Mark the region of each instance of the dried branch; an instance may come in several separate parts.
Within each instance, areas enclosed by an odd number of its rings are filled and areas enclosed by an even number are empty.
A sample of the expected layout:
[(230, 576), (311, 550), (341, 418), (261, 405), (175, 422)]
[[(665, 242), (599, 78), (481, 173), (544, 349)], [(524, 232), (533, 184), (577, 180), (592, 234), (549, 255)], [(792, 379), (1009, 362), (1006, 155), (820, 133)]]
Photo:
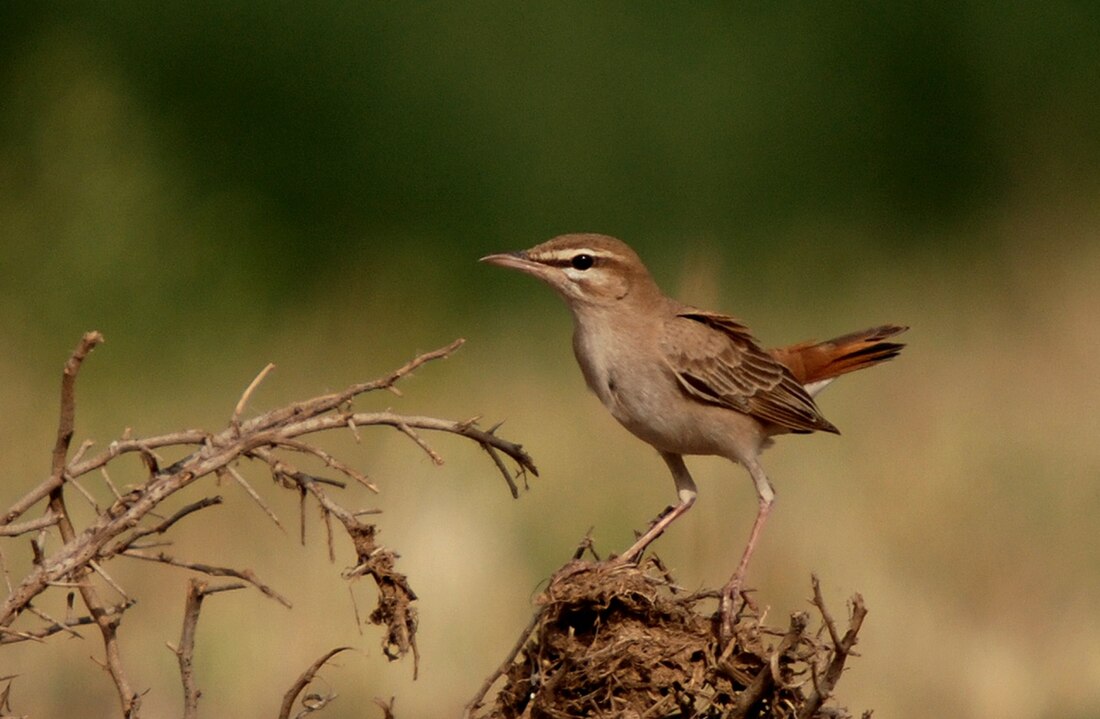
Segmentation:
[[(122, 439), (112, 442), (107, 449), (90, 459), (73, 460), (66, 469), (65, 474), (70, 477), (77, 477), (100, 468), (121, 455), (155, 447), (187, 445), (202, 445), (208, 434), (200, 430), (187, 430), (141, 440)], [(61, 486), (51, 475), (9, 508), (7, 512), (0, 518), (0, 527), (12, 522), (48, 495), (55, 486)]]
[(9, 676), (0, 677), (0, 681), (6, 682), (2, 691), (0, 691), (0, 714), (5, 719), (15, 719), (11, 709), (10, 702), (11, 681), (16, 675), (7, 675)]
[(434, 464), (441, 466), (444, 462), (441, 456), (431, 448), (423, 438), (418, 434), (407, 424), (403, 422), (398, 422), (395, 426), (404, 434), (407, 436), (425, 452)]
[(542, 610), (535, 612), (508, 654), (498, 667), (485, 679), (478, 691), (465, 707), (463, 715), (464, 719), (471, 719), (476, 711), (481, 707), (485, 697), (496, 681), (507, 674), (511, 668), (516, 658), (538, 626), (543, 617)]
[[(17, 631), (6, 628), (0, 628), (0, 645), (16, 643), (29, 640), (38, 641), (57, 633), (64, 631), (81, 636), (70, 629), (74, 627), (93, 624), (97, 621), (93, 616), (82, 616), (60, 622), (53, 620), (51, 624), (34, 630), (22, 631)], [(106, 613), (110, 615), (120, 615), (135, 604), (135, 600), (130, 599), (122, 604), (106, 608)]]
[(342, 646), (331, 650), (318, 659), (300, 675), (285, 694), (280, 708), (279, 719), (288, 719), (298, 696), (312, 681), (321, 667), (337, 654), (352, 649), (352, 647)]
[[(243, 460), (262, 460), (281, 486), (300, 492), (303, 503), (311, 498), (319, 504), (327, 531), (330, 558), (334, 556), (334, 517), (341, 523), (355, 550), (357, 563), (343, 574), (348, 580), (369, 575), (378, 586), (378, 605), (369, 620), (386, 627), (382, 650), (392, 660), (413, 653), (415, 677), (419, 660), (415, 637), (417, 622), (416, 597), (405, 575), (396, 570), (397, 553), (375, 542), (377, 528), (358, 519), (377, 510), (350, 511), (330, 497), (328, 487), (345, 488), (345, 482), (299, 471), (279, 456), (289, 451), (310, 455), (335, 472), (377, 493), (378, 488), (364, 473), (304, 439), (310, 434), (349, 427), (357, 439), (362, 426), (388, 426), (410, 438), (437, 465), (444, 461), (421, 433), (444, 432), (471, 440), (487, 451), (514, 496), (519, 494), (512, 475), (538, 474), (534, 463), (521, 446), (477, 427), (474, 420), (456, 421), (391, 412), (355, 412), (351, 402), (362, 394), (380, 390), (396, 391), (396, 383), (426, 363), (452, 354), (463, 341), (420, 355), (383, 377), (247, 418), (243, 415), (254, 392), (273, 367), (265, 367), (242, 393), (225, 428), (217, 432), (193, 429), (136, 439), (129, 430), (92, 455), (93, 442), (86, 439), (69, 459), (75, 421), (75, 380), (85, 358), (103, 339), (99, 332), (86, 333), (66, 364), (62, 379), (60, 413), (49, 476), (0, 515), (0, 538), (32, 534), (33, 565), (14, 586), (0, 557), (8, 594), (0, 605), (0, 644), (42, 639), (75, 626), (95, 623), (101, 634), (105, 656), (103, 664), (113, 679), (126, 718), (139, 716), (141, 700), (124, 670), (116, 632), (123, 612), (134, 602), (102, 565), (118, 555), (157, 562), (208, 574), (239, 579), (289, 607), (290, 602), (248, 570), (182, 560), (150, 551), (155, 542), (141, 542), (154, 535), (163, 536), (185, 518), (221, 502), (221, 497), (207, 497), (191, 503), (164, 518), (157, 513), (167, 499), (205, 477), (229, 474), (280, 528), (282, 524), (263, 497), (245, 481), (235, 465)], [(198, 694), (191, 671), (194, 631), (203, 595), (226, 588), (210, 589), (204, 580), (193, 580), (179, 649), (186, 717), (196, 714)], [(75, 587), (87, 609), (86, 616), (57, 621), (32, 606), (33, 600), (52, 587)], [(140, 483), (118, 490), (106, 470), (109, 463), (126, 455), (137, 455), (148, 474)], [(69, 484), (87, 498), (97, 515), (78, 530), (65, 503)], [(78, 484), (78, 477), (99, 471), (111, 494), (110, 506), (99, 506), (95, 497)], [(126, 599), (124, 604), (109, 607), (98, 595), (103, 581)], [(43, 625), (17, 629), (11, 626), (24, 613)], [(43, 516), (27, 520), (23, 516), (46, 499)], [(52, 531), (61, 536), (60, 545), (46, 542)], [(503, 458), (508, 457), (515, 463), (514, 473)], [(332, 698), (314, 701), (313, 710)]]
[(792, 648), (798, 645), (807, 627), (808, 617), (805, 612), (796, 612), (791, 615), (789, 630), (772, 654), (772, 660), (765, 666), (760, 669), (750, 683), (737, 697), (736, 701), (730, 711), (725, 715), (725, 719), (743, 719), (748, 716), (752, 708), (779, 679), (777, 668), (778, 660)]
[(857, 636), (867, 612), (862, 596), (857, 593), (852, 598), (852, 607), (848, 630), (840, 637), (834, 621), (826, 607), (822, 596), (818, 576), (812, 575), (812, 582), (814, 597), (812, 601), (821, 614), (830, 635), (833, 645), (833, 655), (822, 677), (818, 678), (815, 668), (814, 675), (814, 688), (808, 696), (802, 710), (799, 714), (799, 719), (811, 719), (824, 701), (828, 699), (841, 676), (846, 661), (857, 641)]
[(232, 466), (227, 466), (224, 471), (230, 475), (245, 491), (249, 496), (265, 513), (279, 529), (285, 532), (285, 528), (274, 511), (268, 504), (252, 487), (238, 470)]
[(21, 515), (32, 506), (61, 487), (65, 480), (64, 473), (65, 461), (74, 430), (75, 418), (75, 381), (80, 368), (89, 353), (104, 340), (100, 332), (88, 332), (83, 337), (64, 366), (62, 380), (60, 414), (56, 440), (51, 459), (51, 475), (41, 484), (16, 503), (0, 520), (0, 525), (8, 524)]
[(129, 549), (121, 552), (120, 555), (149, 561), (158, 562), (178, 567), (189, 569), (213, 576), (238, 578), (254, 586), (265, 595), (281, 603), (288, 609), (292, 608), (291, 602), (272, 588), (261, 581), (253, 571), (248, 569), (240, 570), (201, 563), (188, 562), (176, 559), (164, 553), (159, 553), (155, 555), (145, 553), (140, 550)]
[(313, 477), (303, 473), (289, 471), (273, 457), (264, 453), (265, 460), (273, 463), (272, 469), (297, 482), (317, 500), (323, 511), (334, 516), (343, 524), (356, 552), (357, 564), (343, 573), (348, 580), (369, 575), (378, 587), (378, 604), (369, 618), (373, 624), (387, 626), (387, 632), (382, 641), (383, 654), (392, 661), (412, 652), (414, 663), (414, 679), (418, 676), (419, 655), (415, 638), (418, 620), (416, 608), (411, 604), (417, 599), (406, 576), (395, 569), (397, 556), (395, 552), (375, 543), (376, 527), (359, 521), (355, 515), (331, 500)]
[(93, 331), (85, 334), (65, 365), (62, 378), (60, 415), (56, 441), (52, 455), (50, 482), (50, 493), (60, 487), (64, 480), (63, 474), (68, 451), (74, 431), (75, 419), (75, 381), (81, 365), (91, 351), (105, 340), (101, 334)]
[(208, 507), (221, 504), (223, 499), (219, 496), (205, 498), (185, 506), (163, 521), (152, 527), (136, 531), (130, 536), (116, 545), (103, 551), (102, 556), (109, 557), (123, 552), (131, 548), (137, 540), (155, 534), (162, 534), (183, 518), (193, 513)]
[(236, 405), (231, 420), (231, 425), (235, 427), (239, 427), (239, 420), (251, 396), (257, 388), (271, 371), (275, 369), (274, 363), (268, 363), (252, 381), (245, 390)]
[(383, 710), (383, 719), (394, 719), (395, 716), (394, 711), (394, 706), (395, 700), (393, 696), (387, 702), (377, 697), (372, 701)]
[[(495, 448), (510, 456), (523, 471), (538, 472), (534, 464), (522, 447), (465, 423), (420, 416), (403, 416), (392, 412), (358, 413), (337, 410), (359, 393), (390, 387), (395, 382), (426, 362), (446, 356), (462, 343), (458, 340), (445, 348), (421, 355), (387, 376), (375, 381), (353, 385), (344, 391), (293, 404), (241, 422), (239, 427), (230, 427), (214, 435), (196, 429), (144, 440), (126, 439), (111, 443), (106, 451), (68, 468), (67, 473), (72, 476), (97, 469), (121, 454), (137, 451), (147, 458), (151, 448), (182, 444), (195, 444), (201, 447), (168, 467), (162, 467), (140, 488), (107, 509), (78, 536), (66, 539), (63, 547), (38, 565), (15, 589), (0, 607), (0, 626), (9, 626), (25, 605), (49, 585), (85, 565), (101, 553), (103, 546), (133, 526), (166, 498), (200, 478), (224, 468), (241, 457), (251, 456), (259, 447), (274, 447), (303, 435), (347, 426), (349, 421), (360, 427), (371, 425), (405, 426), (457, 434)], [(14, 507), (6, 516), (19, 516)]]
[(235, 583), (211, 587), (206, 582), (194, 578), (190, 580), (186, 601), (184, 619), (179, 646), (173, 650), (178, 659), (183, 690), (185, 719), (195, 719), (198, 715), (198, 701), (201, 694), (195, 682), (193, 666), (193, 656), (196, 630), (202, 603), (205, 597), (218, 592), (229, 591), (245, 588), (245, 584)]
[(330, 467), (356, 481), (374, 493), (379, 493), (379, 488), (369, 480), (367, 476), (342, 462), (319, 448), (296, 440), (282, 440), (280, 446), (313, 455)]
[[(66, 478), (65, 469), (67, 456), (75, 426), (75, 381), (84, 359), (104, 339), (99, 332), (90, 332), (85, 334), (65, 365), (62, 377), (60, 419), (52, 457), (48, 496), (50, 512), (58, 516), (58, 527), (63, 541), (67, 544), (76, 540), (76, 534), (68, 513), (62, 489)], [(103, 640), (106, 668), (116, 686), (124, 716), (137, 717), (140, 707), (140, 695), (134, 690), (123, 666), (117, 639), (118, 615), (109, 615), (94, 586), (81, 580), (94, 565), (92, 556), (82, 566), (73, 568), (72, 579), (77, 582), (82, 599), (90, 614), (95, 619)]]
[(4, 536), (11, 537), (38, 530), (55, 525), (60, 521), (60, 515), (50, 512), (45, 515), (37, 519), (15, 524), (0, 525), (0, 536)]
[[(83, 639), (82, 635), (55, 619), (44, 611), (35, 607), (29, 607), (28, 611), (40, 619), (46, 622), (51, 626), (59, 626), (61, 631), (67, 633), (74, 638), (78, 638)], [(68, 596), (68, 602), (71, 609), (74, 597), (71, 591)], [(93, 621), (96, 619), (93, 615)]]

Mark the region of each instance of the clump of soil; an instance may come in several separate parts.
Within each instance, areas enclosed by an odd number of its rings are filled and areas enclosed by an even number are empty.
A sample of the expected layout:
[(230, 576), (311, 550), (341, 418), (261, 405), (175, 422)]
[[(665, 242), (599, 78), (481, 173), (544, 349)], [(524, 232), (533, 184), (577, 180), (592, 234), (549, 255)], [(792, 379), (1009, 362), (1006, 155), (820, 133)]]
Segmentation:
[[(795, 612), (786, 628), (767, 627), (749, 600), (740, 605), (731, 641), (719, 645), (716, 592), (683, 593), (653, 556), (640, 567), (578, 561), (569, 562), (552, 577), (545, 592), (538, 598), (539, 610), (516, 652), (471, 704), (466, 715), (495, 719), (564, 719), (568, 717), (680, 718), (757, 717), (847, 717), (845, 710), (822, 706), (839, 677), (865, 610), (857, 594), (848, 631), (841, 639), (823, 605), (815, 577), (815, 603), (822, 615), (822, 628), (815, 634), (807, 633), (808, 613)], [(475, 712), (494, 680), (504, 678), (492, 706), (480, 714)]]

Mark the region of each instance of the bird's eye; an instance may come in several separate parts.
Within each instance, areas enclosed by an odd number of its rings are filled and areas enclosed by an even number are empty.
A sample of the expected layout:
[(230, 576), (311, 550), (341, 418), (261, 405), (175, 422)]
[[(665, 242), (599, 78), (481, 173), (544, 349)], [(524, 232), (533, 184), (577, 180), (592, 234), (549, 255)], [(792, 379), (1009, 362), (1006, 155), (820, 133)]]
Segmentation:
[(572, 257), (571, 262), (571, 266), (575, 269), (583, 271), (588, 269), (594, 265), (594, 259), (592, 255), (581, 253), (583, 254), (578, 254)]

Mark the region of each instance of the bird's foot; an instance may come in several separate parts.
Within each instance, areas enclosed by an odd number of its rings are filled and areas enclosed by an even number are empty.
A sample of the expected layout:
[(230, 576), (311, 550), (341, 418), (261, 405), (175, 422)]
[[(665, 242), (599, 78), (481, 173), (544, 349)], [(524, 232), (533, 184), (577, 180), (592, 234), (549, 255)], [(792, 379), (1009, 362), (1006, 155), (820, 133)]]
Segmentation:
[(651, 529), (663, 520), (671, 513), (677, 510), (678, 505), (668, 505), (652, 520), (647, 528), (647, 531)]
[(739, 597), (745, 604), (750, 600), (742, 594), (743, 577), (741, 572), (736, 572), (722, 589), (720, 594), (719, 611), (719, 634), (720, 646), (726, 647), (734, 636), (734, 628), (736, 624), (738, 611), (737, 604)]

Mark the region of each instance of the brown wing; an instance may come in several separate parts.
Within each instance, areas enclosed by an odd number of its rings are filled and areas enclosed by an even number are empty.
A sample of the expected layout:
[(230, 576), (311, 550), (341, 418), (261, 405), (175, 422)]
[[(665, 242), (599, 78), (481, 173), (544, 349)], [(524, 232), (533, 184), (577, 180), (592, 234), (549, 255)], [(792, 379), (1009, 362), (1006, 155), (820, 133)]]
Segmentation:
[(836, 428), (822, 416), (811, 398), (786, 367), (757, 345), (747, 327), (732, 317), (704, 311), (690, 309), (681, 312), (666, 324), (662, 339), (662, 350), (666, 360), (687, 394), (701, 401), (727, 407), (796, 432), (824, 431), (837, 432)]

